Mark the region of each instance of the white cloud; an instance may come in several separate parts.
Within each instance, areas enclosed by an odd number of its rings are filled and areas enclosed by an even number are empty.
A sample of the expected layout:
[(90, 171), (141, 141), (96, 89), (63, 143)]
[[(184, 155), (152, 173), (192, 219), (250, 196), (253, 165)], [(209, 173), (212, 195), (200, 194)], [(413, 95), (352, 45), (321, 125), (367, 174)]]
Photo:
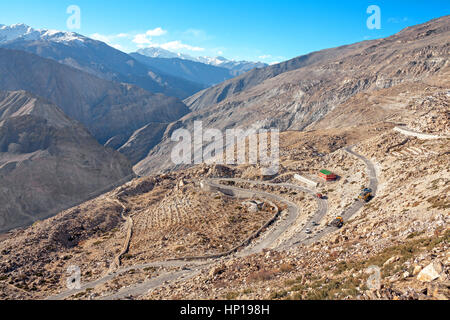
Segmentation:
[(118, 50), (124, 51), (124, 47), (122, 45), (118, 44), (111, 44), (112, 47)]
[(162, 29), (163, 28), (159, 27), (152, 30), (148, 30), (146, 33), (146, 35), (152, 37), (156, 37), (161, 36), (167, 34), (167, 31)]
[(145, 34), (138, 34), (134, 36), (133, 42), (139, 45), (147, 44), (151, 44), (151, 38), (150, 38)]
[(264, 55), (257, 57), (260, 59), (271, 59), (272, 57), (272, 55), (268, 54), (270, 55)]
[(177, 40), (178, 41), (173, 41), (161, 44), (155, 44), (151, 45), (154, 47), (158, 47), (171, 51), (187, 50), (189, 51), (200, 52), (205, 50), (204, 48), (193, 46), (186, 44), (182, 43), (181, 41)]
[[(130, 32), (108, 35), (97, 33), (95, 33), (89, 36), (93, 39), (98, 40), (106, 43), (110, 46), (122, 51), (130, 52), (138, 48), (158, 47), (170, 51), (178, 53), (189, 52), (203, 52), (207, 50), (203, 47), (188, 44), (191, 40), (197, 42), (209, 38), (203, 30), (194, 29), (190, 29), (180, 34), (178, 40), (162, 37), (170, 33), (161, 27), (158, 27), (141, 33)], [(220, 55), (224, 54), (221, 48), (210, 49), (216, 52)], [(190, 40), (185, 36), (189, 36), (193, 39)], [(160, 38), (156, 41), (159, 36)]]
[(196, 29), (192, 29), (192, 28), (187, 30), (184, 32), (187, 36), (188, 35), (196, 37), (203, 37), (205, 36), (205, 32), (202, 30)]
[(101, 41), (107, 43), (109, 43), (115, 40), (120, 39), (126, 38), (130, 37), (130, 35), (126, 33), (122, 33), (110, 35), (105, 35), (97, 33), (95, 33), (90, 35), (90, 38)]
[(164, 35), (168, 32), (160, 27), (154, 29), (146, 31), (145, 33), (138, 34), (134, 36), (133, 41), (135, 43), (139, 45), (144, 45), (144, 44), (148, 45), (152, 44), (152, 38), (155, 37), (159, 37)]
[(93, 33), (95, 34), (90, 35), (90, 38), (107, 43), (111, 41), (111, 36), (108, 36), (97, 33)]
[(121, 33), (113, 35), (105, 35), (97, 33), (95, 33), (90, 35), (90, 39), (91, 38), (95, 40), (101, 41), (116, 49), (123, 51), (125, 48), (120, 44), (116, 43), (116, 41), (122, 39), (130, 37), (130, 35), (125, 33)]

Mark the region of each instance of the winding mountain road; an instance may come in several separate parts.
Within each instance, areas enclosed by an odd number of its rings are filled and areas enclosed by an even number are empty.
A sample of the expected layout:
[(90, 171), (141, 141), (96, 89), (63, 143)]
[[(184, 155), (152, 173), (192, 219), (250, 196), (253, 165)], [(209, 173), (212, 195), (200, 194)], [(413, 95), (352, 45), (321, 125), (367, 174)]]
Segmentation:
[[(315, 195), (316, 191), (305, 188), (301, 186), (288, 183), (275, 183), (226, 178), (218, 178), (205, 181), (209, 188), (213, 191), (218, 191), (237, 198), (261, 198), (285, 204), (287, 208), (286, 215), (275, 223), (260, 237), (241, 250), (227, 257), (200, 259), (192, 261), (181, 260), (173, 260), (136, 265), (116, 270), (97, 280), (84, 284), (80, 289), (67, 291), (48, 298), (50, 300), (64, 299), (90, 288), (106, 283), (118, 275), (123, 274), (133, 269), (141, 270), (150, 267), (162, 267), (179, 268), (179, 270), (167, 272), (143, 282), (122, 289), (117, 292), (95, 298), (103, 300), (114, 300), (140, 296), (162, 285), (178, 280), (191, 278), (203, 272), (213, 264), (232, 257), (243, 257), (258, 253), (266, 249), (285, 250), (299, 244), (308, 244), (319, 240), (326, 235), (338, 229), (334, 227), (326, 227), (312, 236), (306, 234), (306, 228), (312, 229), (314, 222), (319, 223), (325, 216), (328, 210), (327, 201), (317, 198), (318, 208), (314, 216), (309, 219), (302, 230), (293, 237), (279, 244), (275, 245), (282, 235), (292, 226), (299, 216), (301, 209), (294, 203), (278, 195), (256, 190), (251, 190), (220, 184), (220, 182), (230, 181), (287, 188)], [(343, 150), (365, 162), (369, 176), (369, 187), (376, 193), (378, 185), (375, 168), (371, 161), (353, 151), (351, 146)], [(343, 214), (344, 219), (348, 220), (365, 205), (361, 201), (355, 201)], [(120, 266), (120, 254), (118, 263)]]
[(402, 127), (395, 127), (393, 130), (407, 136), (415, 137), (422, 140), (431, 140), (442, 139), (446, 139), (450, 138), (450, 136), (442, 135), (436, 135), (414, 131), (410, 129), (405, 126), (400, 126)]
[[(366, 164), (368, 177), (369, 177), (369, 187), (372, 191), (373, 197), (375, 197), (378, 189), (378, 180), (376, 174), (376, 170), (374, 164), (370, 160), (359, 154), (353, 151), (353, 147), (344, 148), (344, 151), (356, 157), (361, 160)], [(306, 238), (294, 243), (294, 245), (302, 243), (305, 244), (310, 244), (315, 242), (319, 240), (324, 236), (335, 231), (337, 227), (327, 226), (326, 228), (320, 231), (313, 236)], [(360, 209), (364, 207), (365, 203), (356, 199), (341, 215), (345, 222), (347, 221), (357, 213)]]
[[(314, 216), (310, 218), (301, 231), (295, 235), (295, 239), (292, 238), (279, 245), (277, 248), (271, 248), (273, 249), (284, 250), (290, 247), (302, 236), (307, 237), (306, 229), (312, 229), (314, 226), (314, 222), (320, 222), (325, 216), (328, 210), (327, 200), (316, 198), (316, 191), (297, 185), (289, 183), (274, 183), (259, 181), (250, 181), (242, 179), (225, 178), (227, 179), (215, 179), (216, 181), (237, 182), (255, 185), (261, 185), (277, 187), (284, 187), (293, 190), (304, 192), (312, 195), (316, 200), (318, 204), (318, 208)], [(296, 220), (301, 209), (296, 205), (291, 202), (287, 201), (291, 206), (289, 212), (296, 210), (297, 214), (290, 214), (288, 217), (284, 226), (280, 226), (276, 228), (271, 229), (264, 239), (261, 239), (259, 243), (254, 247), (259, 250), (254, 253), (270, 248), (270, 244), (274, 243)], [(278, 201), (285, 202), (286, 200), (280, 196), (276, 196)], [(247, 255), (248, 250), (243, 249), (241, 253), (243, 255)], [(274, 196), (273, 194), (269, 194), (270, 196)]]

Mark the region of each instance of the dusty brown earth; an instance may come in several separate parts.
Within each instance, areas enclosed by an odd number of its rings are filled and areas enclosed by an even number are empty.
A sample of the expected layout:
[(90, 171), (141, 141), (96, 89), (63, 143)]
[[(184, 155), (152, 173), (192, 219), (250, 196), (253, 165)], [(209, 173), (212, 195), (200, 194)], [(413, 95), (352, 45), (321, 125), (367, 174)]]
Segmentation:
[[(363, 299), (448, 299), (449, 232), (448, 227), (448, 176), (448, 139), (426, 141), (404, 136), (388, 128), (388, 124), (348, 130), (336, 129), (342, 139), (336, 139), (333, 130), (320, 132), (320, 140), (308, 139), (306, 143), (297, 138), (314, 133), (284, 133), (281, 139), (281, 147), (285, 155), (279, 175), (272, 181), (294, 183), (293, 174), (300, 172), (319, 182), (318, 190), (328, 196), (329, 210), (321, 225), (326, 224), (353, 200), (367, 181), (363, 163), (339, 149), (362, 138), (354, 150), (375, 162), (380, 185), (377, 196), (339, 231), (313, 244), (296, 246), (281, 252), (271, 250), (244, 258), (229, 258), (209, 266), (206, 272), (191, 279), (164, 284), (138, 299)], [(80, 265), (84, 282), (99, 278), (107, 273), (126, 238), (127, 225), (120, 216), (122, 203), (134, 221), (130, 250), (122, 259), (122, 264), (131, 268), (128, 272), (74, 297), (82, 299), (98, 296), (146, 280), (177, 268), (159, 268), (133, 269), (133, 265), (185, 256), (223, 252), (240, 242), (272, 215), (269, 211), (247, 212), (239, 200), (203, 191), (196, 183), (197, 178), (210, 176), (239, 177), (254, 180), (261, 179), (257, 171), (248, 166), (229, 168), (222, 166), (201, 166), (187, 171), (135, 180), (114, 191), (27, 229), (14, 232), (1, 242), (2, 298), (43, 298), (60, 291), (65, 285), (67, 266)], [(310, 195), (274, 187), (257, 186), (253, 188), (280, 195), (298, 204), (304, 211), (285, 237), (295, 234), (314, 211), (316, 204)], [(365, 270), (372, 265), (381, 267), (382, 285), (381, 290), (368, 290), (366, 282), (369, 276)], [(431, 263), (441, 267), (438, 278), (430, 282), (418, 280), (419, 272)], [(333, 170), (341, 177), (337, 182), (324, 184), (313, 173), (322, 168)], [(249, 183), (241, 183), (237, 187), (250, 188)], [(406, 138), (409, 142), (396, 147)], [(112, 199), (121, 199), (119, 205)]]
[[(300, 246), (285, 252), (269, 251), (247, 258), (238, 258), (213, 266), (211, 270), (221, 269), (219, 274), (204, 274), (186, 282), (181, 282), (158, 288), (147, 295), (145, 299), (342, 299), (449, 299), (449, 268), (450, 262), (449, 239), (449, 199), (448, 140), (422, 142), (416, 139), (401, 148), (423, 147), (427, 152), (418, 157), (416, 155), (399, 159), (385, 153), (385, 149), (404, 138), (395, 133), (388, 132), (360, 144), (357, 149), (378, 164), (380, 189), (376, 198), (367, 205), (338, 232), (308, 246)], [(381, 274), (381, 288), (377, 290), (368, 290), (369, 266), (379, 266)], [(431, 264), (437, 269), (436, 278), (431, 281), (421, 272)], [(336, 187), (337, 193), (342, 195), (344, 187)]]
[[(65, 287), (66, 271), (69, 266), (76, 265), (82, 269), (83, 280), (93, 280), (108, 272), (126, 240), (128, 226), (121, 216), (124, 205), (126, 213), (133, 219), (132, 235), (129, 249), (121, 261), (125, 267), (144, 262), (161, 261), (174, 258), (223, 253), (239, 245), (275, 215), (273, 204), (263, 202), (262, 209), (254, 212), (246, 207), (242, 200), (231, 198), (218, 193), (206, 193), (191, 180), (206, 169), (196, 169), (188, 172), (134, 180), (113, 191), (73, 209), (63, 212), (51, 219), (35, 223), (31, 228), (10, 232), (1, 243), (1, 278), (3, 298), (32, 297), (44, 297), (50, 293), (54, 293)], [(9, 294), (9, 289), (18, 293)]]

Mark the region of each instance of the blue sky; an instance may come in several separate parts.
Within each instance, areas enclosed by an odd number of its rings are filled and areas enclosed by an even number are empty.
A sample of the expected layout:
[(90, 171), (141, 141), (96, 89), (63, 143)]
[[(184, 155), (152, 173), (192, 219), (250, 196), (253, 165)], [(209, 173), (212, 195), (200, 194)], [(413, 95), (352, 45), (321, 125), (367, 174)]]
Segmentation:
[[(89, 36), (93, 36), (127, 52), (135, 51), (138, 47), (155, 46), (196, 56), (214, 56), (221, 55), (231, 59), (262, 61), (269, 63), (286, 60), (312, 51), (391, 35), (406, 27), (424, 22), (450, 13), (450, 0), (435, 0), (419, 1), (415, 0), (327, 1), (281, 0), (276, 1), (232, 0), (223, 1), (205, 0), (125, 1), (111, 0), (107, 1), (63, 0), (19, 0), (9, 1), (1, 0), (0, 5), (0, 24), (24, 23), (39, 29), (47, 29), (68, 30), (66, 21), (70, 15), (66, 12), (68, 5), (77, 5), (81, 10), (81, 29), (73, 31)], [(381, 11), (381, 29), (368, 29), (366, 22), (370, 15), (366, 12), (369, 5), (377, 5)]]

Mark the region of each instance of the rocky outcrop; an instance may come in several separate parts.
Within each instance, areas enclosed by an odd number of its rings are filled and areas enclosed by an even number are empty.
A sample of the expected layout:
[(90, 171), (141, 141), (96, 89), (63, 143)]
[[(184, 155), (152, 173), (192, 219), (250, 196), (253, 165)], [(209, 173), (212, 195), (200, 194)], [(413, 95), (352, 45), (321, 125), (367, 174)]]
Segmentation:
[(427, 266), (417, 275), (417, 279), (420, 281), (425, 282), (430, 282), (438, 278), (439, 278), (443, 271), (442, 265), (438, 262), (434, 262), (432, 263), (431, 263)]

